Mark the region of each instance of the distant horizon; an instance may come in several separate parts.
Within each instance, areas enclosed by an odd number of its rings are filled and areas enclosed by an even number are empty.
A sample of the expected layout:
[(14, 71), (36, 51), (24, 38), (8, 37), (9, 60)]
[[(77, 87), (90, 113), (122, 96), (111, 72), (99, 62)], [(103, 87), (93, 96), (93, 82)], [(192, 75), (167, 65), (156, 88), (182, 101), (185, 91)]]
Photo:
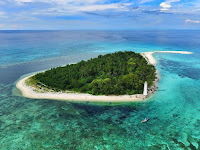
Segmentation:
[(0, 32), (3, 31), (200, 31), (200, 29), (16, 29), (18, 30), (14, 29), (12, 30), (0, 30)]

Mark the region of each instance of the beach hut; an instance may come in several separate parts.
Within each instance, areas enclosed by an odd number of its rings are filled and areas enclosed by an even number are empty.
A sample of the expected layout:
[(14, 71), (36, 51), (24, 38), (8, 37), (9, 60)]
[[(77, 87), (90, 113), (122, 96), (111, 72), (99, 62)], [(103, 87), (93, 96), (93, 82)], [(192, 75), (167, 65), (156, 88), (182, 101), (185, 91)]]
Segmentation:
[(147, 87), (148, 85), (146, 80), (144, 84), (144, 88), (143, 95), (146, 96), (147, 96)]

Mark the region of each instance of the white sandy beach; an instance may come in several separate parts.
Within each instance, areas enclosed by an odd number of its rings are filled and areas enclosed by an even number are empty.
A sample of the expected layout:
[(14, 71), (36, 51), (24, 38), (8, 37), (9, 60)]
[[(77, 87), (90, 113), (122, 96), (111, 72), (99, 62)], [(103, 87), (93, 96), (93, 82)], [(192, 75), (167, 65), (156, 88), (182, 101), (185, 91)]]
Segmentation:
[(192, 54), (192, 52), (184, 51), (155, 51), (151, 52), (144, 52), (140, 54), (150, 63), (148, 64), (156, 65), (157, 61), (156, 60), (153, 56), (154, 53), (166, 53), (181, 54)]
[(53, 92), (47, 92), (43, 93), (35, 92), (33, 87), (29, 86), (26, 85), (25, 82), (29, 77), (34, 76), (32, 75), (24, 78), (23, 78), (16, 83), (16, 86), (21, 92), (24, 97), (35, 99), (48, 99), (59, 100), (78, 101), (85, 101), (104, 102), (119, 102), (124, 101), (122, 102), (136, 101), (140, 101), (145, 98), (142, 94), (132, 95), (113, 96), (109, 96), (99, 95), (97, 96), (89, 94), (79, 93), (71, 93)]
[[(16, 84), (16, 86), (21, 92), (24, 97), (35, 99), (49, 99), (58, 100), (77, 101), (82, 101), (105, 102), (131, 102), (142, 101), (146, 99), (142, 94), (130, 95), (114, 96), (116, 95), (106, 96), (102, 95), (102, 96), (97, 95), (99, 96), (94, 95), (79, 93), (71, 93), (53, 92), (44, 92), (46, 93), (36, 92), (34, 89), (34, 87), (28, 86), (25, 83), (26, 80), (33, 75), (20, 79)], [(155, 51), (151, 52), (144, 52), (140, 54), (151, 64), (156, 65), (156, 60), (153, 56), (154, 53), (166, 53), (185, 54), (192, 54), (191, 52), (183, 51)], [(153, 93), (155, 92), (153, 91), (149, 96)], [(157, 81), (156, 79), (155, 83), (155, 85)], [(156, 85), (153, 86), (156, 88)]]

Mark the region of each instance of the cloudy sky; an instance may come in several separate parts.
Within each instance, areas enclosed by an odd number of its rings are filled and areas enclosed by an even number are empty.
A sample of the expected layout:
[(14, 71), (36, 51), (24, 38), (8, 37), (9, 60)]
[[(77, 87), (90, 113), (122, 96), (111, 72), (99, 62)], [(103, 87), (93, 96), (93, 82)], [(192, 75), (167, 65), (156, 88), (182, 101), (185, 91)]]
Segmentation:
[(24, 30), (56, 29), (60, 30), (89, 29), (93, 30), (104, 29), (118, 29), (122, 30), (129, 29), (200, 29), (200, 0), (128, 0), (0, 0), (0, 31), (5, 29), (10, 30), (26, 29)]

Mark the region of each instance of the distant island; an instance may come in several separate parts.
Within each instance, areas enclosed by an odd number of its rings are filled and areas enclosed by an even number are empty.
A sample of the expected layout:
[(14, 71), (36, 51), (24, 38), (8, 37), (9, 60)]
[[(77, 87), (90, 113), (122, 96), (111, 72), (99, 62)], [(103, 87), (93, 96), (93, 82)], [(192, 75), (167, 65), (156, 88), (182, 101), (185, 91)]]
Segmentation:
[[(159, 77), (156, 68), (155, 70), (156, 61), (153, 56), (153, 53), (170, 53), (191, 54), (191, 52), (179, 51), (159, 51), (151, 52), (137, 53), (130, 51), (126, 51), (124, 52), (117, 52), (110, 54), (103, 55), (99, 55), (98, 58), (93, 58), (87, 61), (82, 61), (78, 63), (74, 64), (70, 64), (63, 67), (52, 68), (52, 69), (26, 77), (22, 79), (17, 82), (16, 87), (21, 91), (23, 96), (30, 98), (63, 100), (88, 101), (108, 102), (111, 101), (116, 102), (135, 101), (139, 101), (143, 100), (153, 94), (157, 88), (156, 83)], [(147, 81), (148, 85), (148, 96), (144, 96), (142, 93), (144, 88), (144, 82)]]

